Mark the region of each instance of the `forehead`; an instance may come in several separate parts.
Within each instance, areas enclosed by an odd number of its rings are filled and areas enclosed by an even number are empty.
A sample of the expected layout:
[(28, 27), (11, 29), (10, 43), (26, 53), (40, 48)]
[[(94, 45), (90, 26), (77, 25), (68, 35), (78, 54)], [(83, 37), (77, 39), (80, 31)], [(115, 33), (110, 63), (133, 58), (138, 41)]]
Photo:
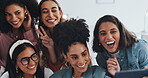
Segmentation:
[(74, 43), (76, 44), (72, 44), (69, 48), (69, 52), (66, 53), (69, 55), (74, 54), (78, 55), (85, 51), (87, 51), (88, 53), (88, 51), (87, 47), (83, 44), (79, 43)]
[(50, 8), (48, 9), (55, 7), (59, 8), (58, 7), (58, 6), (55, 2), (51, 1), (46, 1), (42, 3), (41, 8)]
[(107, 30), (114, 29), (112, 28), (119, 29), (116, 27), (118, 26), (111, 22), (104, 22), (100, 25), (99, 29), (100, 31), (103, 30)]
[(33, 48), (29, 47), (26, 48), (26, 49), (21, 52), (18, 56), (18, 58), (26, 57), (30, 57), (34, 52), (35, 54), (35, 50)]
[(11, 12), (17, 10), (23, 10), (24, 8), (16, 4), (10, 4), (12, 5), (8, 5), (5, 9), (6, 12)]

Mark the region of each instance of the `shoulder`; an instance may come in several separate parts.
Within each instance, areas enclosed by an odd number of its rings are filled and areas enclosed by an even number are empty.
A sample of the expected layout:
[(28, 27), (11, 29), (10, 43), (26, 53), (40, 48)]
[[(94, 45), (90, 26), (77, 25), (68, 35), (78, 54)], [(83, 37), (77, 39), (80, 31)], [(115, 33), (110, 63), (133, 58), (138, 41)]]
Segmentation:
[(48, 68), (44, 68), (44, 78), (49, 78), (53, 73), (53, 71), (52, 70)]
[(4, 73), (0, 78), (9, 78), (9, 74), (8, 71)]
[(136, 48), (139, 47), (148, 47), (148, 42), (144, 40), (140, 39), (138, 40), (131, 46)]
[[(50, 78), (62, 78), (64, 77), (62, 76), (67, 77), (68, 74), (69, 76), (72, 70), (71, 66), (70, 68), (60, 70), (54, 73)], [(69, 73), (69, 71), (70, 71), (70, 72)]]
[(100, 66), (90, 66), (88, 71), (90, 71), (91, 68), (92, 72), (94, 78), (99, 78), (97, 77), (101, 78), (104, 78), (106, 73), (106, 70)]

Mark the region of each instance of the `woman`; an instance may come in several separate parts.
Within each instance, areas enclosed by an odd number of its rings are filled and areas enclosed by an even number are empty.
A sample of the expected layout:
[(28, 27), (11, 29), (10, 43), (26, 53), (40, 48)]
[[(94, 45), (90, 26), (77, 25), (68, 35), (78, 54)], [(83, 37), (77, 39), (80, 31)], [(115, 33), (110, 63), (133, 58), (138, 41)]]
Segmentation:
[(49, 69), (45, 68), (41, 68), (39, 65), (39, 57), (38, 53), (33, 45), (30, 41), (24, 39), (22, 40), (18, 40), (14, 42), (11, 46), (9, 50), (7, 61), (6, 68), (6, 72), (0, 77), (3, 78), (49, 78), (50, 75), (54, 73)]
[[(25, 39), (30, 40), (33, 44), (33, 45), (37, 47), (37, 37), (36, 32), (34, 28), (34, 24), (30, 15), (30, 12), (28, 10), (26, 5), (21, 2), (21, 0), (8, 0), (1, 2), (5, 4), (5, 5), (0, 7), (3, 7), (3, 9), (0, 9), (0, 13), (1, 12), (3, 16), (0, 18), (2, 21), (0, 23), (0, 32), (1, 30), (0, 35), (0, 66), (4, 66), (5, 67), (6, 58), (7, 58), (8, 49), (12, 43), (13, 42), (18, 39)], [(34, 6), (33, 4), (32, 6)]]
[(58, 23), (63, 21), (62, 14), (63, 16), (63, 13), (61, 9), (61, 8), (56, 0), (42, 0), (39, 5), (40, 19), (40, 29), (42, 30), (36, 30), (39, 32), (41, 41), (42, 41), (43, 46), (42, 48), (42, 52), (43, 52), (41, 65), (42, 65), (49, 68), (53, 70), (54, 72), (63, 68), (64, 60), (63, 55), (62, 57), (61, 51), (54, 43), (52, 39), (52, 35), (53, 29), (54, 28), (57, 23), (58, 25)]
[(93, 49), (94, 51), (98, 53), (97, 57), (96, 58), (98, 64), (104, 68), (108, 70), (108, 72), (110, 72), (111, 76), (114, 76), (116, 72), (118, 72), (122, 70), (128, 70), (143, 69), (147, 64), (148, 66), (148, 44), (146, 41), (142, 40), (137, 40), (135, 36), (126, 29), (125, 28), (123, 24), (114, 16), (110, 15), (106, 15), (102, 17), (97, 21), (97, 22), (95, 26), (94, 32)]
[(89, 39), (87, 38), (90, 36), (89, 33), (88, 26), (85, 22), (85, 20), (81, 19), (78, 20), (74, 19), (70, 19), (70, 20), (63, 23), (58, 24), (54, 29), (53, 34), (53, 39), (57, 45), (61, 48), (65, 59), (68, 62), (66, 63), (71, 65), (72, 66), (66, 69), (60, 70), (54, 73), (50, 78), (104, 78), (105, 76), (105, 72), (103, 68), (95, 66), (90, 66), (91, 58), (90, 60), (90, 55), (88, 50), (87, 43)]

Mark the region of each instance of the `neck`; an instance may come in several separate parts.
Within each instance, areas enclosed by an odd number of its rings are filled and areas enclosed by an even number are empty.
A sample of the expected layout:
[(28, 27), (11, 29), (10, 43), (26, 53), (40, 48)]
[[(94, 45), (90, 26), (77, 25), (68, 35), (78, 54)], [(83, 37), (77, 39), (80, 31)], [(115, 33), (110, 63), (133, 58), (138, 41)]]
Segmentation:
[(23, 74), (23, 78), (34, 78), (34, 75), (28, 74)]
[(77, 72), (79, 71), (74, 70), (73, 76), (75, 77), (73, 78), (80, 78), (81, 77), (83, 73), (81, 72)]

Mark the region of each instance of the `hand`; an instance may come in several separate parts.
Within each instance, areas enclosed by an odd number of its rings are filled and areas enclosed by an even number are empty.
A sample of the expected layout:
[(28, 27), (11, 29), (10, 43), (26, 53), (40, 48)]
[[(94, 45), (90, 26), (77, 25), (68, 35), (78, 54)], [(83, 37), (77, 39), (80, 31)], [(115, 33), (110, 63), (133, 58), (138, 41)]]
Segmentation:
[[(144, 68), (148, 70), (148, 66), (147, 66)], [(144, 76), (146, 77), (142, 77), (144, 78), (148, 78), (148, 76)]]
[(109, 73), (113, 76), (115, 76), (115, 73), (120, 71), (120, 67), (118, 62), (116, 58), (116, 57), (112, 58), (109, 58), (107, 61), (107, 69)]
[[(39, 29), (36, 29), (36, 30), (39, 34), (40, 35), (40, 39), (42, 40), (42, 44), (49, 49), (49, 48), (53, 48), (54, 47), (54, 42), (53, 42), (53, 39), (47, 35), (47, 33), (45, 31), (42, 26), (40, 26), (41, 31)], [(41, 31), (42, 31), (42, 32)]]
[(26, 31), (30, 30), (31, 28), (31, 19), (32, 21), (31, 16), (28, 10), (27, 10), (25, 14), (26, 14), (24, 20), (23, 25)]

